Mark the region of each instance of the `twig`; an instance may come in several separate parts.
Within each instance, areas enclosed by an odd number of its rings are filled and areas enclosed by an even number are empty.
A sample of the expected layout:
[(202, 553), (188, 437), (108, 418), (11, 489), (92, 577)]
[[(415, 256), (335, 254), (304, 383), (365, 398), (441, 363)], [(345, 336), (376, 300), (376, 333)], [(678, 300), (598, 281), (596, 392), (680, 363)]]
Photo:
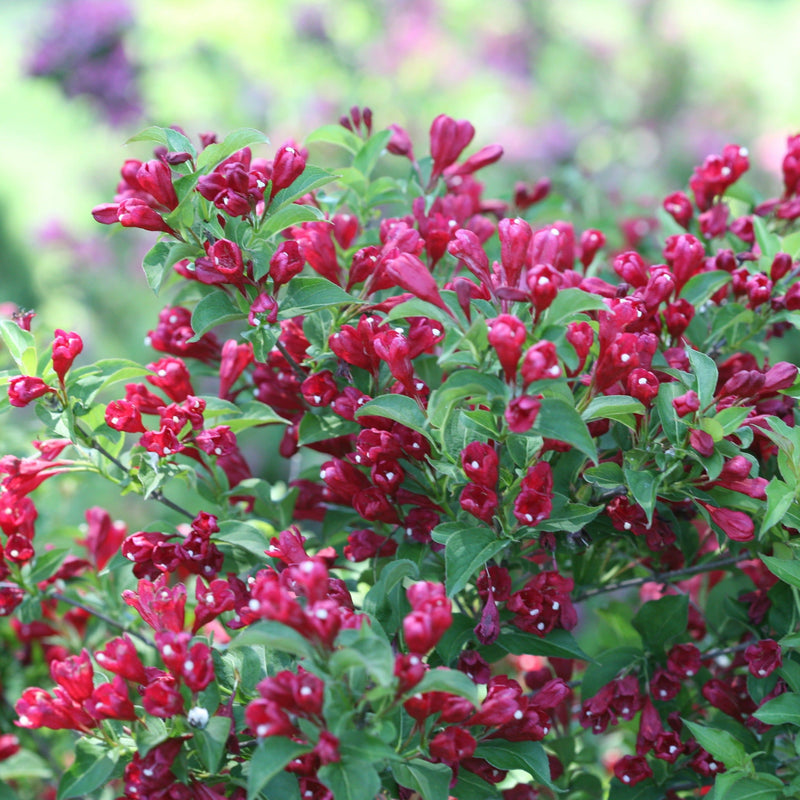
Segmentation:
[(275, 343), (275, 345), (287, 361), (294, 372), (301, 381), (305, 381), (308, 377), (307, 374), (288, 351), (282, 342), (278, 339)]
[(735, 565), (749, 557), (742, 554), (705, 562), (676, 570), (660, 573), (653, 573), (648, 576), (630, 579), (584, 591), (572, 599), (577, 602), (602, 594), (622, 589), (640, 586), (650, 582), (661, 583), (668, 583), (696, 574)]
[(145, 644), (151, 647), (156, 647), (149, 639), (135, 631), (129, 629), (124, 625), (108, 616), (102, 612), (79, 601), (57, 592), (52, 595), (53, 599), (64, 602), (75, 607), (83, 610), (101, 620), (107, 624), (124, 632), (138, 639)]
[[(109, 452), (87, 431), (76, 421), (75, 426), (76, 431), (83, 437), (85, 442), (92, 448), (96, 450), (107, 459), (125, 473), (128, 474), (130, 470), (125, 465)], [(151, 493), (148, 497), (179, 513), (191, 520), (195, 519), (195, 515), (165, 497), (162, 491), (158, 490)]]

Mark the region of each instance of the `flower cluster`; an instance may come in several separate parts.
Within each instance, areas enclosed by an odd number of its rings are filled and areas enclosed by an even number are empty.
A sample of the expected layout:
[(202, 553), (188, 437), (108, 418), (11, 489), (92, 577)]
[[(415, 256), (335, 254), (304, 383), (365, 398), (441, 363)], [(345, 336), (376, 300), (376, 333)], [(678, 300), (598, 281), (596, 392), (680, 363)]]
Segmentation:
[[(488, 199), (478, 174), (503, 156), (498, 144), (465, 155), (476, 133), (471, 123), (441, 115), (431, 122), (428, 158), (396, 124), (379, 131), (369, 109), (352, 109), (348, 117), (264, 158), (253, 150), (264, 138), (253, 130), (203, 138), (198, 149), (180, 129), (149, 129), (139, 137), (156, 143), (153, 159), (125, 161), (114, 201), (94, 208), (95, 220), (160, 233), (144, 264), (149, 284), (175, 293), (146, 337), (156, 357), (145, 366), (120, 358), (77, 367), (81, 337), (58, 329), (49, 354), (39, 358), (34, 334), (8, 319), (0, 327), (14, 370), (8, 380), (8, 406), (35, 405), (48, 432), (36, 456), (0, 458), (3, 545), (0, 602), (27, 661), (48, 666), (15, 700), (19, 730), (47, 728), (81, 733), (75, 764), (61, 778), (62, 796), (92, 793), (109, 777), (128, 800), (294, 796), (323, 800), (575, 797), (627, 798), (628, 786), (669, 798), (690, 797), (697, 787), (773, 798), (795, 779), (797, 668), (795, 624), (800, 437), (795, 426), (797, 366), (769, 359), (766, 343), (799, 326), (800, 273), (792, 224), (794, 138), (790, 139), (781, 200), (746, 206), (728, 193), (750, 166), (746, 150), (731, 144), (696, 168), (687, 191), (666, 197), (659, 247), (568, 219), (552, 184), (516, 187), (509, 200)], [(172, 516), (131, 532), (101, 508), (88, 509), (84, 557), (52, 548), (33, 498), (47, 478), (66, 472), (101, 474), (123, 491), (160, 504)], [(318, 143), (339, 149), (348, 162), (333, 173), (311, 163)], [(267, 425), (278, 429), (265, 459), (252, 432)]]

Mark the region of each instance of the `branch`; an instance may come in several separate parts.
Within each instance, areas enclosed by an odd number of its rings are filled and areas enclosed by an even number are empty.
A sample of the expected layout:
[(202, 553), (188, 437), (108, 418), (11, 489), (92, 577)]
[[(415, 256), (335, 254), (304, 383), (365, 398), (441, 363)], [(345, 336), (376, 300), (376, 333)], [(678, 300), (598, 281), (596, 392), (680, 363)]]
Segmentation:
[[(106, 450), (98, 441), (75, 420), (75, 429), (83, 438), (86, 443), (105, 457), (126, 474), (129, 474), (129, 469), (113, 455)], [(192, 521), (196, 516), (167, 498), (159, 489), (153, 492), (149, 495), (149, 499), (152, 499), (181, 514)]]
[(79, 601), (69, 597), (59, 592), (50, 595), (56, 600), (64, 602), (72, 606), (83, 610), (113, 627), (131, 636), (136, 638), (145, 644), (151, 647), (156, 647), (149, 639), (135, 631), (131, 630), (121, 623), (104, 614), (104, 613)]
[(670, 583), (697, 574), (734, 565), (749, 558), (749, 554), (744, 556), (742, 554), (705, 562), (676, 570), (660, 573), (653, 573), (646, 577), (633, 578), (587, 590), (577, 595), (573, 600), (577, 602), (602, 594), (622, 589), (640, 586), (650, 582), (661, 583)]

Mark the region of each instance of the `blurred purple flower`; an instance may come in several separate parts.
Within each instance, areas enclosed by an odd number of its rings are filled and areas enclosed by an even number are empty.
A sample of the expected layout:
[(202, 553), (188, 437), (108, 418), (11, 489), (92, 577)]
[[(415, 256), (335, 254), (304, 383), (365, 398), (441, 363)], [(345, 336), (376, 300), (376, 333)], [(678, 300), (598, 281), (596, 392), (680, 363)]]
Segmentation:
[(55, 5), (49, 19), (45, 20), (42, 33), (27, 64), (27, 72), (32, 76), (49, 78), (58, 83), (66, 96), (88, 95), (112, 124), (120, 124), (138, 116), (142, 110), (137, 80), (138, 67), (129, 59), (125, 49), (124, 36), (133, 23), (131, 8), (126, 0), (65, 0)]

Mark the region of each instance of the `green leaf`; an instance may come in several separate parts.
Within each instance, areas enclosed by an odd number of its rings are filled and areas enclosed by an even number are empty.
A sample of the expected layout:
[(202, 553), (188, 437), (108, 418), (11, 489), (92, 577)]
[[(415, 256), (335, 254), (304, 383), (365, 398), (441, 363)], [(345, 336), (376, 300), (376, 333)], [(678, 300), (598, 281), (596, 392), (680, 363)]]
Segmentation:
[(356, 420), (365, 415), (384, 417), (400, 423), (418, 432), (432, 441), (430, 433), (426, 428), (426, 418), (418, 403), (407, 395), (391, 394), (386, 394), (377, 397), (361, 406), (355, 413)]
[(698, 307), (708, 300), (712, 295), (732, 280), (731, 274), (723, 270), (715, 270), (708, 272), (701, 272), (691, 277), (683, 287), (680, 296), (690, 302), (693, 306)]
[(261, 143), (269, 143), (269, 139), (260, 131), (249, 128), (244, 128), (231, 132), (222, 142), (210, 144), (202, 151), (197, 159), (196, 164), (198, 170), (203, 170), (214, 167), (234, 153), (252, 144)]
[(101, 390), (116, 383), (126, 381), (131, 381), (151, 373), (151, 370), (129, 359), (117, 358), (112, 359), (102, 359), (98, 361), (93, 365), (99, 372), (103, 379), (97, 390)]
[(769, 783), (751, 778), (744, 778), (725, 788), (727, 789), (715, 800), (776, 800), (787, 797), (782, 790)]
[(477, 708), (480, 703), (477, 686), (465, 673), (455, 670), (440, 667), (427, 671), (420, 682), (411, 690), (409, 694), (418, 694), (433, 691), (448, 692), (466, 698)]
[(671, 381), (660, 385), (658, 394), (654, 403), (664, 432), (671, 444), (675, 445), (683, 442), (685, 438), (686, 425), (678, 416), (672, 402), (676, 397), (684, 393), (684, 388), (678, 381)]
[(543, 321), (544, 325), (549, 326), (562, 325), (575, 318), (582, 312), (596, 310), (606, 310), (607, 306), (600, 297), (577, 288), (568, 288), (558, 292), (554, 300), (548, 308)]
[(31, 566), (28, 581), (31, 583), (36, 584), (49, 578), (55, 573), (67, 554), (69, 553), (69, 548), (58, 548), (52, 550), (44, 551), (36, 555), (35, 560)]
[(688, 623), (688, 595), (668, 595), (658, 599), (646, 602), (639, 610), (632, 620), (632, 624), (641, 635), (644, 642), (654, 649), (662, 649), (667, 643), (683, 634), (686, 630)]
[(194, 733), (193, 742), (202, 762), (210, 773), (214, 774), (219, 771), (225, 751), (227, 742), (231, 729), (231, 719), (223, 716), (214, 716), (209, 719), (207, 727)]
[(168, 262), (173, 248), (165, 241), (158, 241), (148, 252), (144, 257), (142, 265), (148, 285), (155, 294), (158, 294), (163, 283), (166, 278), (170, 273), (170, 265)]
[(604, 686), (616, 678), (622, 670), (628, 669), (644, 658), (643, 650), (634, 647), (626, 646), (611, 649), (604, 652), (595, 657), (594, 662), (586, 669), (581, 684), (581, 694), (583, 702), (592, 697)]
[(441, 385), (431, 392), (427, 410), (431, 426), (435, 428), (442, 428), (456, 406), (463, 400), (483, 400), (489, 403), (495, 398), (500, 398), (505, 402), (508, 396), (508, 387), (496, 376), (484, 374), (474, 369), (459, 369), (451, 374)]
[(795, 491), (777, 477), (773, 477), (766, 488), (767, 502), (766, 511), (759, 532), (759, 537), (775, 525), (782, 521), (794, 500)]
[(732, 734), (725, 730), (702, 725), (684, 719), (684, 724), (688, 727), (691, 733), (698, 743), (716, 759), (723, 763), (727, 769), (738, 768), (743, 768), (747, 762), (747, 755), (743, 744)]
[(542, 398), (541, 405), (533, 430), (544, 437), (555, 439), (573, 446), (585, 454), (597, 465), (598, 459), (596, 445), (584, 422), (574, 407), (558, 398)]
[(265, 558), (265, 552), (269, 545), (269, 539), (276, 531), (266, 523), (256, 520), (251, 521), (239, 520), (226, 520), (219, 523), (220, 531), (214, 535), (214, 542), (226, 542), (243, 549), (263, 559)]
[(632, 397), (624, 395), (608, 395), (595, 397), (581, 415), (582, 419), (587, 422), (598, 419), (613, 419), (632, 428), (636, 425), (633, 415), (643, 415), (646, 410), (644, 404)]
[(345, 149), (355, 155), (362, 148), (362, 140), (353, 133), (342, 126), (337, 124), (328, 124), (320, 127), (307, 136), (305, 140), (305, 144), (321, 143), (334, 145)]
[(757, 215), (752, 215), (752, 220), (755, 237), (763, 257), (766, 259), (772, 260), (781, 247), (781, 239), (773, 232), (768, 229), (766, 221), (761, 217)]
[(144, 757), (152, 748), (165, 741), (169, 736), (169, 732), (164, 721), (160, 718), (147, 716), (146, 724), (136, 728), (136, 745), (139, 756)]
[(328, 666), (331, 675), (335, 680), (341, 678), (346, 671), (352, 667), (360, 667), (365, 669), (367, 674), (380, 686), (391, 686), (394, 682), (394, 658), (390, 645), (384, 640), (375, 635), (363, 637), (349, 642), (347, 646), (341, 647), (331, 656)]
[(635, 786), (630, 786), (620, 782), (617, 778), (612, 778), (609, 788), (608, 800), (652, 800), (654, 788), (651, 780), (645, 780)]
[(271, 736), (259, 741), (258, 745), (249, 762), (249, 771), (247, 783), (247, 800), (255, 800), (261, 793), (264, 788), (289, 762), (312, 749), (309, 745), (298, 743), (287, 738), (278, 736)]
[(334, 283), (320, 276), (297, 276), (287, 285), (287, 293), (280, 304), (279, 319), (287, 319), (319, 309), (334, 306), (357, 304), (361, 302)]
[[(337, 176), (330, 172), (314, 165), (307, 165), (298, 178), (289, 186), (278, 192), (273, 199), (269, 209), (270, 213), (282, 208), (288, 204), (317, 189), (336, 180)], [(258, 232), (263, 236), (263, 228)]]
[(279, 622), (272, 620), (263, 620), (250, 625), (233, 638), (227, 646), (232, 649), (250, 646), (263, 646), (269, 649), (281, 651), (302, 657), (312, 657), (313, 649), (310, 643), (303, 635), (291, 628)]
[(584, 470), (583, 475), (584, 479), (593, 484), (605, 489), (615, 489), (621, 486), (625, 486), (625, 478), (621, 467), (617, 464), (613, 462), (603, 462), (595, 467), (590, 467)]
[(393, 131), (387, 129), (375, 133), (364, 143), (358, 152), (353, 162), (353, 167), (361, 172), (365, 177), (369, 177), (377, 162), (393, 134)]
[(495, 532), (487, 527), (476, 526), (462, 529), (448, 537), (445, 548), (446, 578), (447, 594), (451, 598), (460, 593), (478, 570), (485, 565), (487, 561), (506, 547), (507, 541), (499, 538)]
[(453, 320), (448, 313), (441, 308), (419, 298), (412, 298), (393, 307), (387, 315), (385, 319), (386, 323), (397, 319), (402, 320), (406, 320), (412, 317), (423, 317), (435, 320), (443, 326), (445, 330), (453, 325)]
[(191, 154), (193, 158), (196, 156), (196, 149), (190, 140), (182, 133), (172, 128), (165, 128), (156, 126), (152, 126), (145, 129), (128, 139), (126, 143), (132, 143), (141, 141), (158, 143), (164, 146), (171, 152), (187, 152)]
[(378, 579), (365, 595), (363, 608), (365, 613), (375, 616), (383, 606), (392, 602), (392, 593), (401, 587), (403, 581), (407, 578), (416, 581), (419, 577), (419, 569), (416, 563), (407, 559), (397, 559), (389, 562), (382, 570)]
[(120, 756), (120, 751), (116, 749), (109, 749), (108, 745), (98, 743), (90, 739), (82, 738), (76, 743), (76, 758), (71, 767), (63, 774), (59, 783), (57, 796), (58, 800), (63, 800), (88, 794), (107, 782), (113, 773)]
[(372, 763), (354, 759), (348, 759), (323, 766), (318, 771), (318, 779), (333, 791), (335, 800), (374, 800), (381, 787), (381, 781), (378, 773)]
[(516, 742), (489, 739), (479, 744), (475, 752), (476, 757), (485, 759), (494, 766), (502, 770), (523, 770), (529, 773), (537, 783), (545, 785), (551, 788), (555, 788), (551, 781), (549, 764), (547, 755), (539, 742), (528, 741)]
[(358, 432), (361, 428), (354, 423), (332, 414), (319, 415), (312, 413), (306, 413), (301, 420), (298, 430), (298, 445), (304, 445), (340, 436)]
[(244, 319), (245, 315), (227, 293), (219, 290), (214, 290), (203, 298), (197, 305), (192, 313), (191, 326), (195, 333), (190, 342), (198, 341), (203, 334), (220, 324), (238, 319)]
[(557, 629), (542, 637), (513, 628), (505, 628), (501, 633), (497, 641), (497, 645), (507, 652), (516, 655), (536, 655), (583, 660), (592, 663), (591, 657), (587, 655), (568, 631)]
[(324, 219), (324, 215), (321, 210), (313, 206), (290, 203), (281, 208), (274, 213), (268, 215), (266, 219), (259, 229), (259, 236), (267, 239), (292, 226), (311, 221), (316, 221)]
[[(36, 356), (35, 340), (32, 333), (23, 329), (15, 322), (9, 319), (2, 319), (0, 323), (0, 335), (10, 354), (20, 371), (24, 374), (35, 374)], [(34, 368), (30, 369), (31, 364)]]
[(419, 794), (423, 800), (447, 800), (450, 794), (449, 785), (452, 778), (452, 770), (444, 764), (439, 763), (435, 764), (419, 758), (415, 758), (403, 763), (391, 765), (392, 774), (398, 784)]
[(686, 348), (686, 353), (691, 365), (696, 381), (696, 389), (700, 402), (701, 409), (707, 406), (712, 402), (716, 389), (718, 378), (718, 370), (715, 362), (707, 355), (691, 348)]
[(651, 523), (655, 507), (659, 485), (661, 478), (661, 473), (654, 473), (646, 469), (642, 469), (631, 466), (624, 466), (623, 471), (627, 485), (634, 499), (643, 509), (647, 516), (648, 524)]
[(771, 725), (790, 724), (800, 728), (800, 694), (791, 692), (779, 695), (760, 706), (754, 713), (755, 717), (765, 723)]
[(782, 581), (792, 586), (800, 588), (800, 562), (796, 559), (783, 559), (771, 556), (761, 555), (761, 559), (770, 571)]
[[(17, 753), (0, 762), (0, 778), (4, 781), (16, 781), (22, 779), (28, 780), (35, 778), (51, 779), (53, 775), (53, 769), (42, 757), (27, 749), (20, 749)], [(0, 798), (5, 799), (0, 793)]]

